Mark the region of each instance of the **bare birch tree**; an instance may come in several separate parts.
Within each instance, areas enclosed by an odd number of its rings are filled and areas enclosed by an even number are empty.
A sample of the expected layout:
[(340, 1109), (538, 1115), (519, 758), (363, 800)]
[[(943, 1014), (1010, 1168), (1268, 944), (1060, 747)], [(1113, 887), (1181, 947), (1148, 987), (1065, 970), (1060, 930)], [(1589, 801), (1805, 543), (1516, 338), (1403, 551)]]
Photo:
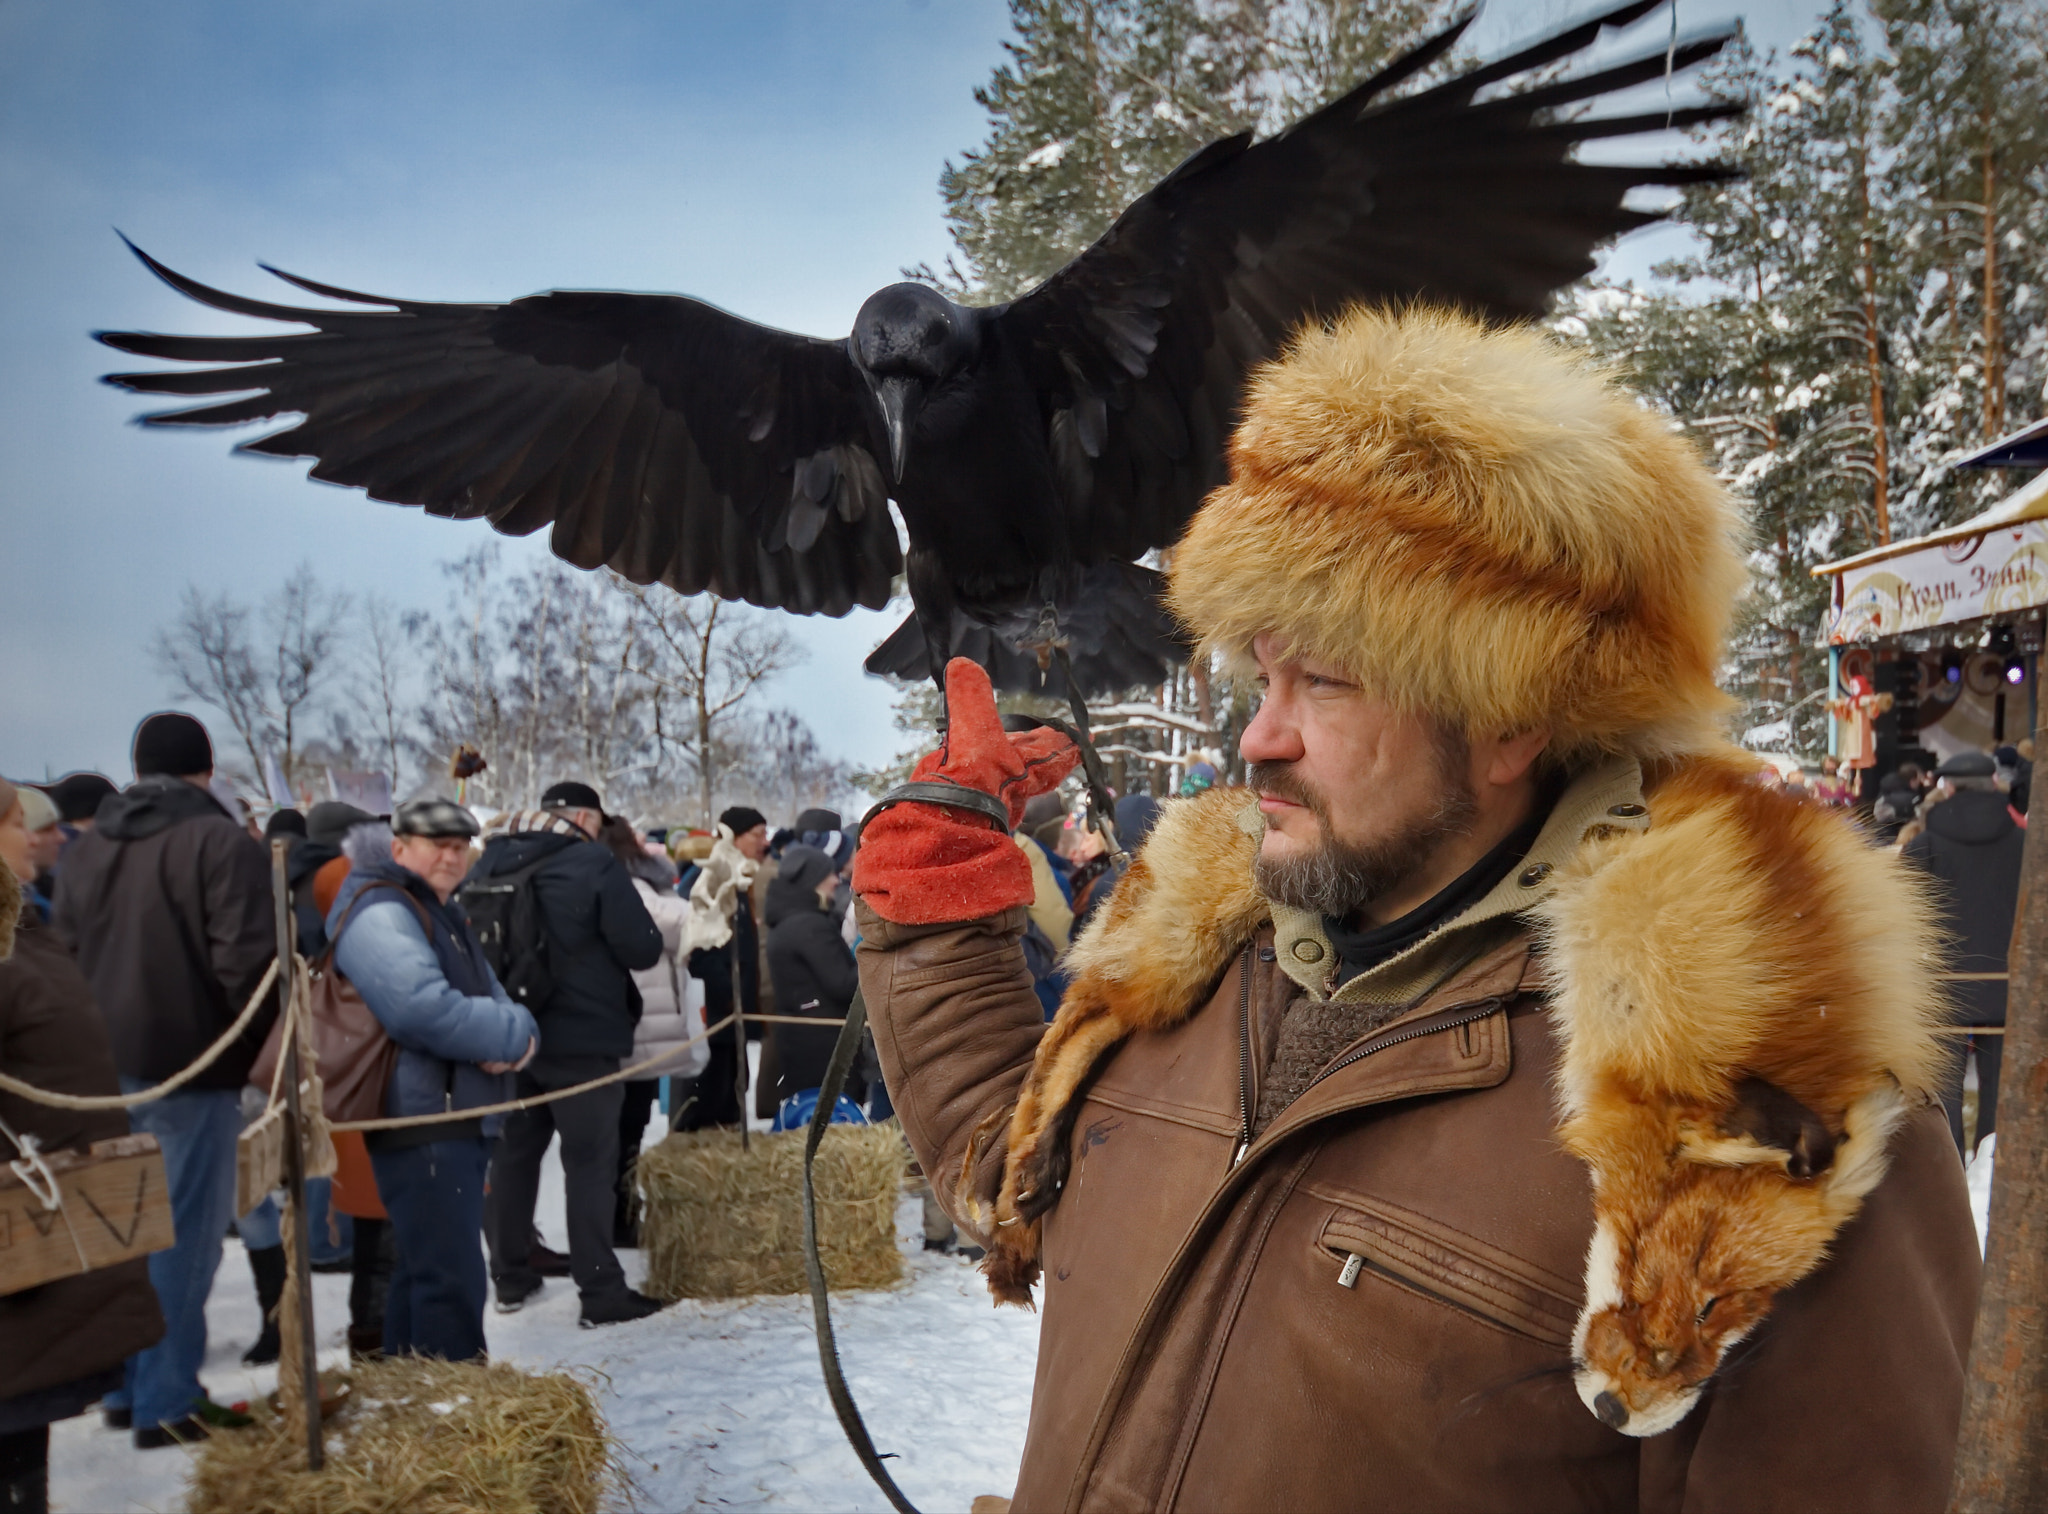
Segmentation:
[(276, 750), (286, 783), (298, 782), (299, 751), (310, 715), (328, 682), (336, 675), (349, 597), (320, 583), (309, 565), (301, 565), (258, 613), (225, 592), (211, 595), (193, 585), (185, 589), (176, 618), (159, 633), (153, 659), (179, 692), (224, 713), (247, 754), (251, 776), (261, 782), (265, 750)]
[(703, 824), (710, 825), (725, 758), (719, 739), (727, 722), (763, 682), (797, 664), (802, 653), (778, 616), (708, 596), (683, 597), (661, 585), (641, 586), (613, 576), (612, 584), (634, 607), (641, 643), (641, 658), (634, 670), (653, 690), (653, 729), (658, 749), (683, 756), (696, 770), (698, 810)]

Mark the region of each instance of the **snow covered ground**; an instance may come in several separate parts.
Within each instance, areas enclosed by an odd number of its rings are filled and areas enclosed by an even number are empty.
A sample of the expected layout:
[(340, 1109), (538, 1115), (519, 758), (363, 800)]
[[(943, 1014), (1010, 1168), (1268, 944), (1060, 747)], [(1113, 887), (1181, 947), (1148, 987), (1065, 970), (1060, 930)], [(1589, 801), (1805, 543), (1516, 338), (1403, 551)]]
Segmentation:
[[(822, 1383), (807, 1297), (681, 1303), (646, 1321), (594, 1331), (579, 1330), (574, 1285), (561, 1278), (516, 1316), (486, 1315), (492, 1356), (539, 1368), (582, 1365), (600, 1374), (600, 1407), (626, 1448), (632, 1505), (640, 1509), (882, 1510), (888, 1507), (845, 1443)], [(922, 1252), (919, 1202), (907, 1198), (897, 1214), (909, 1275), (897, 1290), (835, 1296), (834, 1314), (845, 1371), (877, 1446), (910, 1499), (927, 1511), (965, 1510), (977, 1494), (1009, 1494), (1020, 1459), (1037, 1345), (1037, 1315), (993, 1307), (977, 1270), (961, 1259)], [(142, 1453), (91, 1415), (52, 1427), (51, 1508), (73, 1514), (182, 1510), (187, 1453), (174, 1449)], [(256, 1333), (257, 1313), (247, 1261), (239, 1245), (230, 1241), (209, 1307), (210, 1342), (204, 1381), (217, 1400), (233, 1401), (273, 1390), (276, 1370), (243, 1368), (239, 1358)], [(315, 1306), (325, 1366), (341, 1364), (348, 1278), (315, 1274)], [(559, 1162), (549, 1153), (539, 1218), (548, 1243), (566, 1251)], [(645, 1276), (639, 1252), (620, 1253), (631, 1282)]]
[[(600, 1374), (601, 1409), (625, 1448), (637, 1509), (883, 1510), (888, 1506), (844, 1441), (824, 1391), (806, 1297), (709, 1303), (685, 1301), (647, 1321), (596, 1331), (578, 1329), (574, 1286), (563, 1278), (517, 1315), (485, 1317), (493, 1356), (538, 1368), (586, 1365)], [(842, 1360), (875, 1442), (910, 1499), (926, 1511), (965, 1510), (977, 1494), (1010, 1492), (1021, 1454), (1037, 1345), (1037, 1315), (992, 1307), (978, 1272), (960, 1259), (922, 1252), (919, 1203), (906, 1198), (896, 1217), (909, 1275), (897, 1290), (834, 1296)], [(52, 1427), (51, 1508), (73, 1514), (182, 1510), (186, 1452), (135, 1452), (128, 1436), (105, 1431), (95, 1415)], [(275, 1370), (243, 1368), (238, 1358), (257, 1332), (253, 1287), (240, 1245), (229, 1242), (209, 1308), (210, 1342), (205, 1381), (217, 1399), (228, 1402), (273, 1390)], [(342, 1364), (348, 1279), (315, 1274), (323, 1366)], [(551, 1151), (544, 1175), (539, 1222), (549, 1244), (565, 1250), (560, 1166)], [(1986, 1228), (1996, 1137), (1992, 1137), (1968, 1169), (1970, 1196), (1981, 1244)], [(631, 1282), (645, 1276), (639, 1252), (621, 1252)]]

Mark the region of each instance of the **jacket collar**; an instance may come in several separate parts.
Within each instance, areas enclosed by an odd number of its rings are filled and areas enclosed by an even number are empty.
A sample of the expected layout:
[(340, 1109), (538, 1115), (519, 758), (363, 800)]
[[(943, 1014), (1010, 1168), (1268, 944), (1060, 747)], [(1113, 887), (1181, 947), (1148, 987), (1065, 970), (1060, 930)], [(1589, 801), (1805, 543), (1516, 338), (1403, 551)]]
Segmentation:
[[(1523, 861), (1477, 903), (1404, 952), (1335, 988), (1332, 983), (1338, 958), (1315, 913), (1270, 903), (1278, 965), (1311, 999), (1377, 1004), (1412, 1003), (1446, 982), (1459, 968), (1523, 931), (1515, 918), (1540, 905), (1555, 891), (1559, 870), (1587, 841), (1622, 832), (1645, 831), (1649, 825), (1640, 764), (1632, 757), (1614, 757), (1579, 773), (1567, 785)], [(1255, 801), (1241, 812), (1238, 824), (1254, 837), (1264, 828)]]

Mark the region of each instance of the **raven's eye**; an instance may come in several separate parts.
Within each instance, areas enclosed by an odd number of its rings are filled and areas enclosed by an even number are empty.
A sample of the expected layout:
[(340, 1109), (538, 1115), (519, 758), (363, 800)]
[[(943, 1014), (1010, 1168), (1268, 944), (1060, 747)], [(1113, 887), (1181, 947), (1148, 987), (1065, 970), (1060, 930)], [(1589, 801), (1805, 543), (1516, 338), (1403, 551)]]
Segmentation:
[(1707, 1299), (1701, 1306), (1696, 1315), (1696, 1324), (1705, 1324), (1714, 1307), (1719, 1301), (1719, 1297), (1715, 1296)]

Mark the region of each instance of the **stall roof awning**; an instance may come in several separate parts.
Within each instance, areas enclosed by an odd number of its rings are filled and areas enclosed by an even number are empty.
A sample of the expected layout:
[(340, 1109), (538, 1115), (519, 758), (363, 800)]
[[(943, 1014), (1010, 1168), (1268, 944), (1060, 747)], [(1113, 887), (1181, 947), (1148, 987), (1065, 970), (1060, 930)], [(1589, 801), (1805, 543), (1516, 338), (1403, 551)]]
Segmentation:
[[(2002, 527), (2048, 518), (2048, 473), (2044, 473), (1987, 510), (1960, 523), (1922, 536), (1896, 541), (1848, 558), (1812, 569), (1814, 576), (1832, 576), (1928, 548), (1956, 542)], [(2048, 449), (2048, 421), (2042, 422), (2044, 449)]]
[(1959, 467), (2048, 467), (2048, 419), (2044, 419), (1994, 442), (1954, 464)]

